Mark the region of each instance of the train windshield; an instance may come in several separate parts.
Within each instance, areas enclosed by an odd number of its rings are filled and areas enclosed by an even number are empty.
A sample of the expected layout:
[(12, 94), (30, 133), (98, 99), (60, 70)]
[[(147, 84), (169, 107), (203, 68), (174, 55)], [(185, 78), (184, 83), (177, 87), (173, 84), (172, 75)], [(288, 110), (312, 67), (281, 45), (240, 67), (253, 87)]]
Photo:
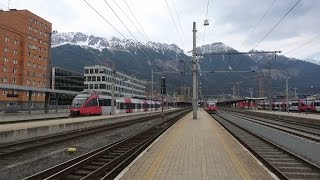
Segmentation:
[(74, 98), (74, 99), (72, 103), (72, 107), (76, 107), (77, 108), (82, 106), (85, 101), (86, 101), (87, 97), (78, 97)]

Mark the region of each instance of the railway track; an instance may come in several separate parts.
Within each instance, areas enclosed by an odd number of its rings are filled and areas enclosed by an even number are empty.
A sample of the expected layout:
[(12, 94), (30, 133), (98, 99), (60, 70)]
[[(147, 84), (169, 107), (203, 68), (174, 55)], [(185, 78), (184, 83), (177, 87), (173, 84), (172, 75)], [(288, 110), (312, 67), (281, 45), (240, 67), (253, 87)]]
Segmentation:
[(222, 110), (223, 113), (232, 116), (240, 118), (244, 120), (250, 121), (261, 125), (266, 126), (295, 135), (312, 141), (319, 142), (320, 142), (320, 128), (316, 126), (309, 125), (290, 121), (271, 118), (251, 116), (252, 115), (242, 114), (237, 112), (233, 112)]
[(76, 158), (68, 161), (46, 170), (38, 173), (32, 176), (25, 178), (28, 179), (64, 179), (68, 180), (77, 179), (113, 179), (132, 161), (146, 148), (158, 137), (176, 122), (183, 116), (191, 110), (184, 110), (170, 119), (158, 125), (156, 125), (142, 132), (114, 143), (98, 149)]
[[(77, 130), (73, 131), (69, 131), (64, 133), (61, 133), (54, 135), (31, 139), (29, 140), (25, 140), (13, 143), (6, 144), (0, 145), (0, 158), (4, 158), (10, 156), (16, 155), (18, 153), (24, 152), (24, 153), (28, 151), (55, 143), (56, 143), (83, 137), (89, 135), (94, 134), (105, 131), (112, 130), (118, 128), (124, 127), (137, 123), (148, 121), (155, 118), (159, 118), (159, 116), (157, 116), (153, 115), (153, 116), (135, 120), (120, 122), (111, 123), (107, 125), (101, 125), (84, 129)], [(170, 115), (176, 112), (173, 112), (175, 111), (171, 112), (167, 112), (166, 115)]]
[(211, 115), (227, 130), (247, 148), (274, 173), (281, 179), (320, 179), (320, 167), (315, 164), (294, 154), (288, 151), (269, 141), (264, 138), (252, 133), (249, 131), (239, 126), (216, 114)]

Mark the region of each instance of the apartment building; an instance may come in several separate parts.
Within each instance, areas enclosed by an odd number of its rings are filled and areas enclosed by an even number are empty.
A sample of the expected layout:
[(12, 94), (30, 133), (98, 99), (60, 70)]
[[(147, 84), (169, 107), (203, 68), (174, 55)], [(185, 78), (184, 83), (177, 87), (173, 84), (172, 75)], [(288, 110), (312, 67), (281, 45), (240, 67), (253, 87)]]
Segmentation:
[[(49, 88), (50, 69), (49, 65), (50, 58), (51, 38), (52, 24), (46, 20), (38, 16), (27, 10), (21, 10), (11, 9), (7, 11), (0, 10), (0, 83), (19, 85), (25, 86), (44, 87)], [(0, 102), (7, 102), (21, 104), (27, 102), (29, 98), (27, 92), (6, 91), (2, 90), (0, 92)], [(44, 93), (32, 93), (32, 101), (37, 102), (44, 102)]]

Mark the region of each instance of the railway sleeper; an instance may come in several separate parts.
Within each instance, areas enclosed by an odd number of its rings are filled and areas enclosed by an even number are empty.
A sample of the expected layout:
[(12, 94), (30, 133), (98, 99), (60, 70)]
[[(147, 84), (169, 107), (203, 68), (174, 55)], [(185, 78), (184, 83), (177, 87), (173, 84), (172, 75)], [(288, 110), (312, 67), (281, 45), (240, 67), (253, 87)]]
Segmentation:
[(100, 166), (99, 167), (104, 165), (107, 163), (99, 161), (98, 161), (94, 161), (89, 164), (91, 165), (96, 166)]
[(263, 150), (261, 151), (256, 151), (257, 153), (263, 156), (264, 155), (287, 155), (283, 153), (284, 152), (274, 151), (267, 151)]
[(101, 157), (97, 159), (95, 159), (95, 161), (106, 162), (111, 162), (109, 161), (114, 160), (112, 159), (108, 157), (108, 158)]
[(283, 172), (286, 173), (299, 172), (304, 173), (308, 172), (306, 173), (316, 173), (315, 170), (307, 167), (303, 167), (299, 166), (301, 167), (276, 167), (279, 169)]
[(83, 168), (81, 169), (90, 170), (90, 171), (98, 169), (100, 166), (95, 166), (88, 164), (90, 165), (86, 165), (82, 167)]
[(318, 173), (311, 173), (297, 172), (293, 172), (289, 174), (287, 174), (287, 177), (290, 179), (320, 179), (320, 174)]
[(65, 177), (63, 177), (63, 180), (78, 180), (82, 178), (82, 176), (75, 175), (71, 174), (69, 174)]
[(70, 174), (79, 176), (83, 176), (82, 177), (87, 175), (91, 173), (93, 171), (90, 171), (82, 169), (76, 169), (78, 170), (74, 171), (71, 173)]
[(298, 162), (292, 161), (290, 162), (269, 162), (273, 165), (279, 167), (299, 167), (303, 166), (303, 164)]

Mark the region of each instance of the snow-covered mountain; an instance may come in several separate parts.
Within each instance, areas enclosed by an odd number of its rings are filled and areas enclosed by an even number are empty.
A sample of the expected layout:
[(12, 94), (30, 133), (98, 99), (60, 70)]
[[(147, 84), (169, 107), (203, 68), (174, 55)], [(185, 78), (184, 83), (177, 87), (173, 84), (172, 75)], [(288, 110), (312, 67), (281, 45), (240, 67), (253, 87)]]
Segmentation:
[(80, 46), (83, 47), (89, 47), (94, 49), (103, 50), (103, 49), (116, 50), (129, 51), (130, 49), (139, 48), (151, 48), (158, 52), (163, 52), (168, 50), (170, 51), (174, 51), (178, 53), (183, 53), (183, 50), (178, 47), (177, 45), (173, 44), (169, 44), (153, 42), (149, 42), (145, 44), (140, 42), (137, 42), (131, 39), (121, 39), (114, 37), (110, 39), (105, 38), (101, 37), (98, 37), (91, 35), (84, 34), (80, 32), (68, 32), (64, 33), (53, 33), (52, 38), (52, 47), (55, 47), (67, 44)]
[(216, 43), (207, 44), (200, 47), (197, 47), (197, 53), (201, 54), (204, 53), (204, 54), (211, 53), (220, 53), (233, 52), (237, 52), (236, 50), (228, 46), (221, 42), (214, 42)]

